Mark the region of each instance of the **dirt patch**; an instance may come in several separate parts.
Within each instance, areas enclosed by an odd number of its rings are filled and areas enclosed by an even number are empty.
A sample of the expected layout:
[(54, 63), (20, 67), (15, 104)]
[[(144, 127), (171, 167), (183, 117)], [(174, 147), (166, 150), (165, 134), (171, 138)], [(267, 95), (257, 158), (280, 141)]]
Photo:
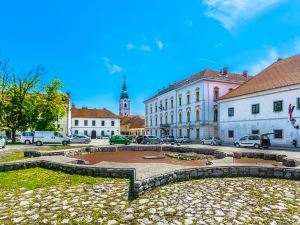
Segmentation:
[(281, 163), (283, 162), (278, 162), (275, 160), (267, 160), (256, 158), (243, 158), (239, 159), (234, 159), (234, 163), (249, 164), (267, 164), (280, 167), (284, 167), (285, 166)]
[(157, 159), (145, 159), (142, 157), (147, 156), (158, 156), (164, 154), (164, 152), (150, 151), (118, 151), (116, 152), (100, 152), (82, 155), (75, 156), (72, 158), (82, 159), (88, 161), (91, 165), (105, 161), (111, 162), (128, 163), (165, 163), (177, 165), (192, 166), (203, 166), (207, 165), (208, 160), (203, 160), (183, 161), (171, 158), (166, 156), (165, 158)]

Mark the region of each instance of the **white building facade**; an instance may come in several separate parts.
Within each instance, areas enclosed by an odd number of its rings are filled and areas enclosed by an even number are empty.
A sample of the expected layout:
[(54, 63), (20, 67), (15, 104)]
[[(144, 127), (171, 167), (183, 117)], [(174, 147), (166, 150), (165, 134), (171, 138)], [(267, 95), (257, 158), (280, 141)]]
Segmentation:
[[(299, 128), (300, 124), (300, 55), (276, 62), (249, 81), (232, 92), (222, 98), (218, 101), (220, 114), (219, 119), (219, 135), (225, 142), (230, 143), (246, 135), (254, 134), (274, 133), (269, 136), (272, 146), (293, 146), (293, 141), (296, 140), (299, 147), (300, 139), (300, 132)], [(289, 108), (290, 103), (295, 108), (290, 119)]]
[(108, 110), (104, 109), (91, 109), (85, 108), (79, 109), (72, 106), (72, 120), (71, 122), (72, 126), (71, 130), (73, 134), (83, 134), (88, 136), (94, 139), (98, 137), (117, 135), (120, 134), (120, 121), (119, 117)]
[(193, 140), (199, 140), (202, 138), (217, 135), (218, 129), (217, 123), (218, 117), (218, 109), (216, 100), (221, 96), (236, 88), (245, 82), (249, 78), (241, 75), (228, 73), (225, 70), (220, 72), (207, 69), (180, 82), (173, 84), (159, 92), (154, 96), (144, 102), (145, 106), (145, 120), (146, 134), (158, 136), (172, 135), (174, 138), (187, 136)]

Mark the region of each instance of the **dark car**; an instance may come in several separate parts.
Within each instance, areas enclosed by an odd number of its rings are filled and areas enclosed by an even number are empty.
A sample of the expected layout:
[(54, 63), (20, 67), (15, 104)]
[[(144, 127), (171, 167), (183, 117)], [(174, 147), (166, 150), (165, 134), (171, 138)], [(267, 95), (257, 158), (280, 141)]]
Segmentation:
[(170, 135), (169, 136), (165, 136), (161, 138), (164, 143), (174, 143), (175, 141), (175, 140), (174, 136)]
[(136, 143), (141, 144), (144, 138), (144, 136), (140, 135), (138, 136), (137, 136), (135, 140), (136, 140)]
[(161, 144), (162, 142), (163, 141), (159, 138), (155, 136), (147, 135), (145, 136), (143, 136), (142, 144)]

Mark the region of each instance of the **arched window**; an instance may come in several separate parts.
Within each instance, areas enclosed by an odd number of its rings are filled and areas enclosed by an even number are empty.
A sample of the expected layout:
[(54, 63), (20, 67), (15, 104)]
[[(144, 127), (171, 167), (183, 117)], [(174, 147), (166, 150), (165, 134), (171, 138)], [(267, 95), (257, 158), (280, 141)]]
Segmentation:
[(218, 120), (218, 110), (216, 108), (214, 111), (214, 122), (217, 122)]
[(179, 122), (180, 123), (182, 123), (182, 112), (180, 110), (178, 114)]
[(171, 124), (175, 123), (174, 122), (174, 114), (175, 113), (171, 112)]
[(163, 117), (161, 113), (160, 115), (160, 124), (162, 124), (162, 117)]
[(219, 96), (219, 87), (214, 87), (214, 101), (218, 100)]
[(187, 122), (190, 122), (190, 109), (187, 109), (187, 113), (186, 111), (187, 115)]
[(200, 109), (198, 107), (196, 110), (196, 121), (200, 121)]
[(165, 122), (167, 125), (168, 121), (168, 113), (165, 113)]
[(168, 108), (168, 99), (165, 99), (165, 110), (169, 109)]
[(181, 105), (182, 107), (182, 95), (179, 95), (178, 103), (180, 107)]
[(190, 92), (188, 90), (186, 97), (186, 101), (187, 103), (185, 104), (190, 104)]
[(124, 103), (124, 108), (127, 108), (127, 103)]

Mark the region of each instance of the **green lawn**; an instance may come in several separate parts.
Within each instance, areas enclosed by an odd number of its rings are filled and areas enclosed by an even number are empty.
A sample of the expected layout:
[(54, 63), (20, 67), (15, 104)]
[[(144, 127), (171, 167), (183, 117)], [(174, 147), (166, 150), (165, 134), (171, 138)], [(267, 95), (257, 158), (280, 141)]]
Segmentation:
[(26, 169), (4, 172), (0, 172), (0, 189), (12, 189), (25, 188), (29, 190), (48, 187), (56, 185), (61, 185), (72, 186), (83, 183), (88, 184), (94, 184), (101, 180), (107, 180), (107, 178), (99, 178), (87, 176), (76, 175), (72, 175), (57, 171), (54, 171), (41, 168), (34, 168), (30, 169)]
[(20, 160), (25, 159), (24, 154), (23, 152), (16, 152), (9, 155), (4, 157), (5, 158), (0, 159), (0, 162), (6, 162)]

